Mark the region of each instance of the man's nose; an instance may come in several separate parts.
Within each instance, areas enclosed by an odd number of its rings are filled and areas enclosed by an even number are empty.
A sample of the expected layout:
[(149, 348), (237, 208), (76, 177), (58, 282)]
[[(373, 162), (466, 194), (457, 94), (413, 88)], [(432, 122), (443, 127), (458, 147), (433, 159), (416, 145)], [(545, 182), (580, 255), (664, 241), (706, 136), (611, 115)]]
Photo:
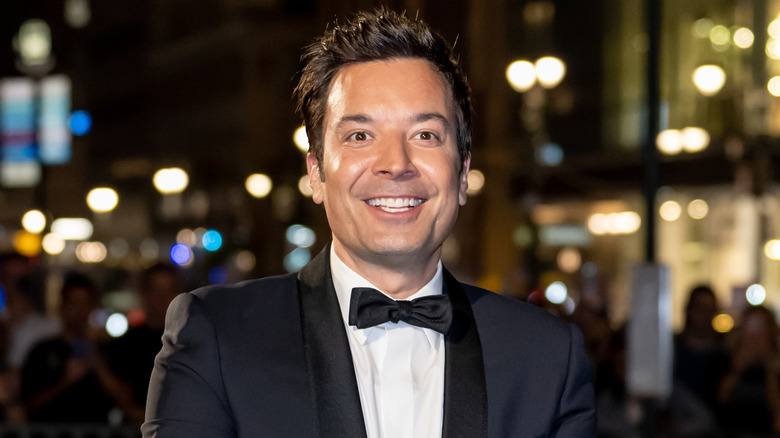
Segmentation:
[(393, 179), (411, 176), (417, 173), (417, 169), (413, 162), (410, 148), (412, 147), (405, 140), (396, 138), (397, 139), (388, 139), (377, 145), (377, 156), (372, 166), (372, 170), (375, 175)]

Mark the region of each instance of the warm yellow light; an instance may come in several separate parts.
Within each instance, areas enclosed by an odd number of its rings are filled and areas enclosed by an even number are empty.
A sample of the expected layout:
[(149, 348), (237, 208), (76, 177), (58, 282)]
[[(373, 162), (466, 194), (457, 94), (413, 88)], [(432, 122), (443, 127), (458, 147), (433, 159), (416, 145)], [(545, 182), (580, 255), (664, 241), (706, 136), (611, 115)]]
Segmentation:
[(308, 136), (307, 137), (305, 126), (300, 126), (294, 131), (293, 138), (294, 143), (298, 149), (302, 152), (307, 153), (309, 149), (309, 145)]
[(23, 215), (22, 220), (22, 225), (25, 230), (30, 233), (37, 234), (41, 233), (44, 229), (46, 225), (46, 217), (41, 211), (37, 210), (30, 210)]
[(588, 221), (588, 227), (592, 234), (600, 235), (607, 234), (608, 231), (609, 221), (606, 214), (596, 213), (591, 216)]
[(252, 174), (245, 180), (245, 188), (254, 198), (265, 198), (271, 191), (273, 186), (271, 178), (264, 174)]
[(695, 199), (688, 204), (687, 211), (690, 217), (694, 219), (701, 219), (707, 216), (709, 209), (708, 203), (701, 199)]
[(780, 17), (774, 19), (769, 25), (768, 24), (767, 30), (769, 34), (772, 38), (779, 39), (780, 39)]
[(86, 198), (89, 208), (93, 211), (99, 213), (112, 211), (117, 206), (119, 198), (117, 192), (111, 188), (103, 187), (91, 189)]
[(175, 194), (184, 191), (188, 185), (189, 181), (188, 174), (183, 169), (177, 168), (164, 168), (159, 170), (154, 174), (153, 181), (155, 187), (161, 194)]
[(662, 203), (659, 209), (659, 214), (664, 220), (669, 222), (677, 220), (681, 215), (682, 209), (679, 203), (675, 201), (672, 200)]
[(34, 257), (38, 256), (41, 250), (41, 239), (39, 235), (20, 230), (14, 233), (12, 239), (12, 246), (18, 253), (26, 257)]
[(252, 252), (247, 250), (243, 250), (237, 254), (235, 260), (236, 266), (240, 271), (245, 272), (249, 272), (255, 267), (256, 263), (256, 257)]
[(702, 65), (694, 70), (692, 77), (694, 84), (701, 93), (706, 96), (712, 96), (718, 93), (724, 85), (726, 80), (726, 75), (724, 70), (720, 67), (716, 65)]
[(37, 66), (45, 64), (49, 59), (52, 45), (50, 28), (46, 22), (40, 19), (32, 19), (25, 21), (21, 26), (16, 41), (17, 49), (21, 59), (24, 64), (30, 66)]
[(764, 246), (764, 252), (767, 257), (773, 260), (780, 260), (780, 240), (774, 239), (767, 242)]
[(716, 25), (710, 30), (709, 34), (709, 38), (712, 43), (716, 45), (721, 46), (729, 44), (731, 38), (731, 34), (729, 30), (726, 26), (720, 25)]
[(765, 52), (768, 57), (774, 60), (780, 60), (780, 39), (774, 39), (772, 38), (767, 41), (765, 49)]
[(682, 134), (679, 130), (673, 129), (666, 129), (659, 133), (656, 138), (656, 145), (659, 151), (667, 155), (674, 155), (682, 151), (683, 145), (683, 139)]
[(536, 71), (534, 66), (531, 62), (524, 60), (520, 60), (510, 63), (506, 70), (506, 78), (512, 88), (518, 92), (524, 92), (532, 88), (536, 81)]
[(780, 76), (774, 76), (768, 81), (767, 88), (770, 94), (771, 94), (776, 97), (780, 97)]
[(582, 259), (580, 251), (576, 248), (571, 247), (567, 247), (560, 250), (557, 256), (557, 263), (560, 270), (566, 273), (574, 273), (580, 268)]
[(720, 333), (728, 333), (733, 329), (734, 325), (734, 320), (730, 315), (726, 314), (719, 314), (714, 317), (712, 321), (712, 325), (713, 329)]
[(298, 182), (298, 188), (301, 194), (307, 197), (311, 197), (313, 193), (312, 190), (308, 174), (301, 177)]
[(710, 139), (710, 135), (705, 129), (698, 127), (687, 127), (681, 130), (682, 146), (685, 151), (693, 153), (702, 151), (709, 145)]
[(53, 221), (51, 228), (52, 232), (57, 234), (65, 240), (85, 240), (91, 238), (93, 231), (93, 225), (88, 219), (82, 218), (60, 218)]
[(42, 248), (47, 254), (54, 255), (60, 254), (65, 248), (65, 240), (61, 237), (55, 233), (48, 233), (43, 237), (42, 242)]
[(197, 234), (192, 230), (187, 228), (184, 228), (177, 233), (176, 238), (177, 243), (181, 243), (191, 248), (196, 246), (198, 242)]
[(75, 252), (78, 260), (84, 263), (99, 263), (106, 259), (107, 251), (106, 247), (100, 242), (82, 242), (77, 245)]
[(708, 18), (702, 18), (693, 23), (693, 32), (696, 37), (701, 38), (708, 38), (711, 30), (714, 26), (714, 23)]
[(733, 38), (734, 44), (738, 47), (742, 49), (746, 49), (751, 47), (754, 41), (754, 34), (749, 28), (742, 27), (735, 31)]
[(540, 85), (545, 88), (552, 88), (558, 85), (564, 78), (566, 70), (565, 65), (562, 60), (549, 56), (538, 59), (535, 64), (536, 75)]
[(481, 192), (485, 182), (485, 178), (484, 174), (480, 170), (473, 169), (468, 172), (467, 178), (468, 184), (467, 195), (476, 195)]
[(628, 211), (627, 212), (613, 213), (609, 214), (608, 216), (610, 224), (610, 234), (630, 234), (637, 231), (641, 224), (641, 218), (636, 212)]

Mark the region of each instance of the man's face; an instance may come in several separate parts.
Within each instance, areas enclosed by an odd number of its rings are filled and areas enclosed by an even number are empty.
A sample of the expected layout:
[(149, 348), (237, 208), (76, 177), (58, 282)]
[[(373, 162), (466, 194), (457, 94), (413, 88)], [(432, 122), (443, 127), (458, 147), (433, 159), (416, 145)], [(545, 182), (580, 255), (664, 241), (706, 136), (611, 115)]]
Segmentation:
[(323, 181), (315, 157), (306, 158), (314, 202), (324, 204), (334, 240), (334, 248), (341, 259), (385, 263), (416, 263), (438, 258), (442, 243), (453, 227), (459, 206), (465, 204), (469, 160), (464, 161), (462, 170), (456, 143), (455, 123), (449, 90), (440, 74), (430, 62), (419, 59), (394, 59), (356, 64), (342, 68), (333, 79), (328, 97), (323, 132), (324, 147), (322, 167)]

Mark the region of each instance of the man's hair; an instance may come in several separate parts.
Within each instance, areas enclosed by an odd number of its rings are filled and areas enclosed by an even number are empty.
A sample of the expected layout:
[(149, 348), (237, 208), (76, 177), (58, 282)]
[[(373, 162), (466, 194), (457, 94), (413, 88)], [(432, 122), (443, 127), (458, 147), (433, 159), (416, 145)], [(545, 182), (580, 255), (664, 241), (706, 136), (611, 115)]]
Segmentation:
[(297, 100), (297, 111), (303, 119), (309, 141), (309, 150), (316, 158), (322, 177), (323, 143), (323, 128), (330, 85), (339, 70), (343, 67), (354, 64), (382, 60), (404, 58), (415, 58), (428, 60), (435, 66), (449, 86), (453, 112), (456, 118), (456, 133), (457, 145), (462, 164), (468, 155), (471, 146), (472, 112), (470, 90), (467, 80), (452, 52), (452, 47), (443, 37), (432, 31), (428, 25), (419, 19), (411, 19), (383, 7), (370, 12), (360, 12), (342, 25), (337, 22), (313, 43), (307, 47), (301, 59), (306, 63), (294, 93)]

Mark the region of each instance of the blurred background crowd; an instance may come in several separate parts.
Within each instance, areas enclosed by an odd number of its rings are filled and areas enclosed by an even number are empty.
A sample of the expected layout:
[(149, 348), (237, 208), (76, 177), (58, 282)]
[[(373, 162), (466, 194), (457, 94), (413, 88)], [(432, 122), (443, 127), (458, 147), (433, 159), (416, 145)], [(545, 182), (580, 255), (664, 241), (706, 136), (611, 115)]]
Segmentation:
[[(597, 1), (529, 0), (0, 0), (0, 286), (0, 348), (2, 355), (0, 438), (66, 436), (135, 437), (153, 354), (158, 349), (162, 312), (173, 293), (297, 270), (329, 241), (325, 212), (308, 198), (305, 157), (308, 144), (291, 100), (303, 48), (335, 18), (382, 4), (424, 19), (455, 45), (472, 86), (476, 116), (468, 199), (441, 257), (457, 279), (540, 305), (582, 327), (593, 360), (602, 437), (663, 436), (772, 436), (779, 428), (777, 325), (780, 299), (780, 0), (601, 0)], [(95, 419), (107, 429), (78, 429)], [(42, 428), (68, 420), (67, 429)]]

